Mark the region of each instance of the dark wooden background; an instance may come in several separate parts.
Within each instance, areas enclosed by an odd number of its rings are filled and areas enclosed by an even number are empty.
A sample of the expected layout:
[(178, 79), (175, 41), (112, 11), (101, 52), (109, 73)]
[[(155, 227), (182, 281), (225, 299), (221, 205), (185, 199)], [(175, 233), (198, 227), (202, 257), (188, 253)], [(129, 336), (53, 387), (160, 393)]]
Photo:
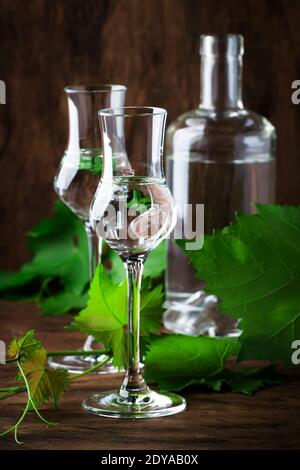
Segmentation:
[(14, 268), (27, 258), (23, 233), (50, 212), (55, 196), (52, 186), (52, 180), (66, 143), (67, 125), (66, 105), (63, 90), (64, 85), (85, 82), (125, 83), (130, 89), (127, 104), (162, 105), (168, 109), (170, 119), (197, 105), (199, 96), (199, 66), (198, 45), (200, 33), (242, 33), (245, 37), (246, 53), (244, 59), (244, 100), (248, 107), (268, 117), (278, 129), (278, 177), (277, 198), (280, 203), (300, 203), (300, 108), (291, 103), (291, 82), (300, 77), (300, 0), (43, 0), (0, 0), (0, 79), (5, 81), (7, 86), (7, 105), (0, 105), (0, 166), (1, 268)]

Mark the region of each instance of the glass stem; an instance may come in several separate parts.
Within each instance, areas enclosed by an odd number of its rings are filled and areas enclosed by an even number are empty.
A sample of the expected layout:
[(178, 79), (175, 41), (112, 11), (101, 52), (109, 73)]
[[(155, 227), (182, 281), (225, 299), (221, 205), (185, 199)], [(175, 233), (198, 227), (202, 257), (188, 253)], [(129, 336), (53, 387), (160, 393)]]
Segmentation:
[(143, 376), (143, 365), (140, 361), (140, 295), (141, 283), (144, 261), (144, 256), (136, 259), (127, 259), (125, 263), (124, 262), (127, 277), (128, 291), (128, 321), (127, 344), (127, 364), (126, 375), (120, 390), (120, 394), (130, 402), (134, 404), (138, 399), (139, 394), (147, 392), (148, 388)]
[[(84, 224), (88, 242), (89, 266), (90, 282), (93, 279), (97, 265), (101, 262), (102, 244), (102, 239), (97, 237), (95, 233), (88, 222)], [(86, 339), (83, 348), (86, 351), (91, 350), (94, 339), (90, 334)]]
[(90, 282), (93, 279), (97, 265), (101, 262), (102, 240), (101, 238), (98, 238), (88, 222), (85, 222), (84, 227), (85, 225), (85, 229), (87, 236), (88, 244), (89, 260), (89, 264)]

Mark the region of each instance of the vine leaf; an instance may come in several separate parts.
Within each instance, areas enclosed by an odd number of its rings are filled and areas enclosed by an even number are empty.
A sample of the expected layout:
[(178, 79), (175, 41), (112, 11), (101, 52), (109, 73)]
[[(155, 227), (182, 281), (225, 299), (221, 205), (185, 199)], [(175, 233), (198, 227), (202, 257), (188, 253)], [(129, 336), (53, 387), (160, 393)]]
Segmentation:
[(46, 368), (47, 352), (43, 347), (40, 347), (31, 354), (29, 359), (27, 359), (23, 362), (22, 367), (28, 381), (31, 396), (36, 406), (39, 406), (49, 400), (55, 408), (61, 396), (65, 391), (69, 384), (68, 372), (61, 368), (55, 369), (53, 370)]
[(23, 265), (18, 273), (0, 271), (0, 296), (9, 299), (31, 299), (37, 301), (45, 315), (62, 314), (74, 308), (82, 308), (86, 302), (85, 294), (89, 283), (88, 250), (87, 237), (82, 223), (78, 217), (70, 211), (68, 207), (60, 201), (56, 201), (54, 210), (50, 217), (44, 219), (27, 234), (27, 245), (32, 254), (32, 259)]
[(291, 347), (293, 340), (300, 338), (300, 207), (272, 205), (257, 205), (257, 214), (237, 214), (237, 222), (221, 231), (217, 230), (211, 235), (206, 235), (203, 250), (186, 252), (199, 278), (207, 282), (205, 290), (218, 296), (221, 302), (220, 309), (224, 314), (228, 314), (240, 321), (239, 326), (243, 332), (241, 339), (242, 347), (238, 359), (268, 359), (272, 361), (284, 361), (286, 365), (291, 365)]
[(231, 358), (230, 366), (233, 365), (233, 357), (239, 353), (240, 343), (235, 339), (229, 338), (190, 337), (182, 335), (162, 335), (162, 336), (148, 339), (146, 344), (145, 361), (145, 373), (146, 379), (157, 383), (160, 389), (165, 390), (179, 391), (189, 386), (205, 386), (216, 391), (220, 391), (225, 387), (229, 388), (234, 392), (239, 392), (250, 395), (266, 384), (281, 384), (282, 380), (272, 364), (266, 367), (242, 367), (237, 370), (229, 369), (228, 359)]
[[(75, 318), (72, 325), (82, 331), (93, 336), (98, 341), (103, 343), (106, 349), (111, 349), (113, 352), (113, 360), (115, 367), (120, 368), (124, 367), (126, 354), (126, 334), (125, 330), (128, 321), (127, 306), (127, 284), (125, 278), (117, 285), (115, 285), (109, 275), (104, 271), (103, 266), (99, 265), (94, 276), (89, 293), (89, 299), (86, 308), (79, 313)], [(141, 326), (144, 333), (153, 333), (159, 329), (162, 312), (163, 295), (162, 286), (157, 286), (150, 291), (142, 290), (141, 303)]]
[(19, 356), (24, 357), (29, 356), (41, 347), (41, 341), (34, 337), (34, 330), (30, 330), (23, 336), (14, 338), (11, 342), (8, 348), (8, 357), (12, 359), (18, 358)]
[(193, 337), (182, 335), (161, 335), (163, 336), (151, 338), (147, 343), (145, 357), (145, 374), (147, 380), (156, 382), (162, 389), (169, 390), (179, 390), (190, 384), (195, 382), (202, 383), (209, 379), (215, 378), (224, 368), (226, 361), (229, 357), (237, 354), (241, 345), (235, 339), (225, 338)]
[(38, 417), (47, 424), (56, 424), (49, 421), (42, 416), (39, 410), (39, 406), (48, 401), (54, 406), (57, 406), (58, 401), (69, 385), (69, 379), (68, 372), (63, 369), (50, 370), (46, 367), (47, 361), (47, 352), (40, 341), (35, 338), (34, 330), (30, 330), (24, 335), (13, 339), (9, 346), (8, 351), (9, 357), (16, 361), (19, 371), (17, 379), (23, 382), (25, 386), (19, 387), (13, 387), (1, 390), (0, 394), (0, 398), (4, 398), (20, 391), (27, 391), (27, 402), (19, 418), (16, 423), (0, 435), (3, 436), (13, 431), (17, 443), (21, 443), (18, 438), (18, 431), (20, 426), (26, 417), (29, 411), (34, 410)]

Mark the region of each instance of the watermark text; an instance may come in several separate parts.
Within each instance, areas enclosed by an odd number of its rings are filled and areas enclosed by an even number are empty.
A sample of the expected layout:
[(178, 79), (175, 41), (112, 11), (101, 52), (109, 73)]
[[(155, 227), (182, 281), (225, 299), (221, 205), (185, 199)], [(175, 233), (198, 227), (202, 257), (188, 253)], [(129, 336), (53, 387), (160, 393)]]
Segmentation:
[(6, 362), (6, 346), (4, 341), (0, 340), (0, 364), (5, 364)]
[(2, 80), (0, 80), (0, 104), (6, 104), (6, 85), (4, 81)]
[(300, 340), (294, 340), (292, 343), (291, 348), (295, 351), (292, 353), (291, 360), (292, 364), (297, 365), (299, 365), (300, 363)]

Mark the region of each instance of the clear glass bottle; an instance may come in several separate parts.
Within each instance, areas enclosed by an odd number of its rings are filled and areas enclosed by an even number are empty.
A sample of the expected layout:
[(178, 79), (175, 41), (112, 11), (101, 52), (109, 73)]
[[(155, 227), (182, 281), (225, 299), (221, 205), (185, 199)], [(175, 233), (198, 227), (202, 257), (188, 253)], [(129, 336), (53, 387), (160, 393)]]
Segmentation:
[[(276, 135), (274, 127), (267, 119), (245, 108), (242, 101), (241, 86), (243, 46), (243, 36), (231, 35), (205, 35), (200, 37), (201, 74), (200, 103), (199, 107), (178, 117), (168, 128), (166, 143), (167, 167), (167, 178), (170, 189), (177, 204), (179, 223), (183, 223), (187, 213), (182, 204), (204, 204), (204, 230), (207, 235), (214, 229), (224, 227), (234, 220), (235, 211), (251, 212), (255, 210), (252, 203), (273, 203), (275, 199), (275, 149)], [(214, 296), (207, 296), (203, 291), (204, 284), (196, 278), (184, 252), (172, 240), (168, 242), (167, 297), (168, 310), (165, 315), (165, 325), (175, 331), (187, 334), (199, 334), (224, 335), (237, 333), (234, 321), (218, 313), (217, 308), (218, 299)]]

